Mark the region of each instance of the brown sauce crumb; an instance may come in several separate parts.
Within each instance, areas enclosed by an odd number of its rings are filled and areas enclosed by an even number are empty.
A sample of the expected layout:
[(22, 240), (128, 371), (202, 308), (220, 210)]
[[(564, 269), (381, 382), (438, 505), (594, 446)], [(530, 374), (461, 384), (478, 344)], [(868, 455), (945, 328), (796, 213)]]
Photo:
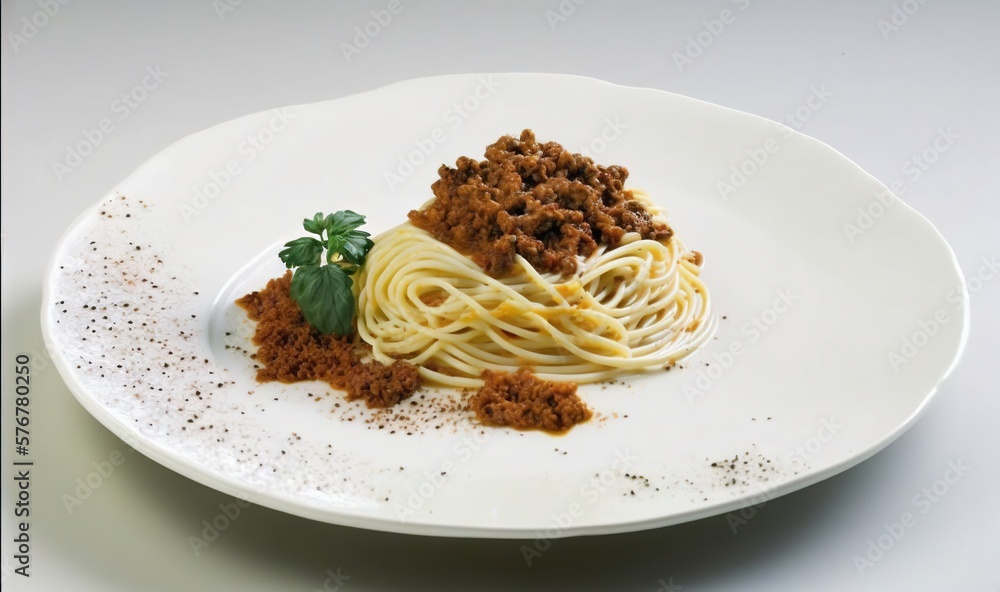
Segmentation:
[(483, 162), (461, 156), (453, 169), (443, 165), (438, 171), (440, 179), (431, 186), (436, 198), (423, 209), (411, 211), (409, 217), (413, 224), (471, 258), (491, 276), (502, 277), (512, 271), (516, 255), (521, 255), (538, 271), (570, 275), (577, 270), (577, 255), (592, 255), (600, 244), (616, 246), (626, 232), (638, 232), (642, 238), (667, 242), (673, 233), (665, 223), (653, 219), (643, 203), (622, 187), (629, 174), (625, 167), (596, 165), (591, 158), (569, 152), (556, 142), (538, 143), (532, 131), (526, 128), (519, 139), (505, 135), (486, 149)]
[(474, 411), (478, 420), (487, 425), (506, 426), (521, 429), (539, 429), (554, 432), (562, 432), (591, 418), (592, 413), (576, 393), (577, 384), (569, 382), (551, 382), (540, 379), (528, 370), (523, 368), (514, 373), (486, 370), (481, 374), (486, 383), (469, 399), (469, 408)]
[(399, 360), (388, 366), (378, 361), (361, 361), (371, 348), (363, 343), (356, 343), (353, 335), (341, 337), (320, 333), (308, 324), (290, 293), (292, 274), (289, 270), (284, 276), (270, 280), (263, 290), (252, 292), (235, 302), (247, 311), (249, 318), (257, 323), (253, 342), (260, 347), (253, 357), (263, 364), (256, 377), (259, 382), (279, 381), (285, 383), (309, 380), (321, 380), (340, 390), (346, 390), (348, 400), (364, 399), (368, 407), (390, 407), (411, 396), (421, 384), (418, 367)]

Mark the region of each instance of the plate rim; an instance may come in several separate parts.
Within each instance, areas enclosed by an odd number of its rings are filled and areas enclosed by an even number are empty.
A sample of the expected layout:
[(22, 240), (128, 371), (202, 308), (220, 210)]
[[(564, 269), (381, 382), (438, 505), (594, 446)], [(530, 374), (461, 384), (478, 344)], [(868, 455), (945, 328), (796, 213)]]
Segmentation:
[[(129, 446), (161, 465), (196, 482), (237, 498), (297, 516), (332, 524), (402, 534), (469, 538), (528, 539), (537, 537), (538, 528), (492, 526), (486, 527), (417, 520), (402, 521), (337, 509), (323, 509), (302, 500), (292, 502), (277, 493), (259, 490), (232, 477), (202, 468), (164, 444), (144, 437), (86, 392), (73, 375), (73, 369), (61, 350), (52, 346), (55, 342), (54, 310), (50, 303), (63, 249), (84, 221), (93, 215), (108, 198), (118, 194), (117, 187), (167, 151), (195, 136), (236, 121), (260, 116), (276, 109), (298, 109), (316, 107), (348, 98), (390, 92), (396, 87), (417, 83), (428, 84), (449, 79), (472, 79), (491, 76), (518, 78), (577, 80), (630, 92), (637, 91), (660, 94), (775, 125), (806, 141), (816, 143), (882, 189), (891, 193), (888, 187), (841, 152), (822, 141), (762, 116), (661, 89), (624, 85), (582, 75), (538, 72), (486, 72), (428, 76), (396, 81), (369, 90), (314, 102), (278, 106), (241, 115), (182, 136), (166, 145), (134, 168), (109, 191), (75, 217), (55, 241), (43, 274), (40, 317), (43, 342), (65, 386), (90, 415)], [(939, 247), (946, 249), (950, 263), (959, 280), (962, 305), (962, 324), (959, 342), (949, 364), (913, 411), (891, 431), (864, 449), (829, 467), (790, 478), (777, 486), (767, 488), (768, 500), (791, 493), (834, 476), (865, 461), (884, 449), (909, 429), (922, 416), (959, 363), (966, 349), (970, 330), (970, 297), (965, 277), (954, 251), (938, 228), (921, 213), (893, 193), (902, 209), (932, 231)], [(553, 538), (614, 534), (660, 528), (722, 514), (751, 505), (755, 496), (750, 494), (692, 510), (630, 521), (616, 521), (561, 529)]]

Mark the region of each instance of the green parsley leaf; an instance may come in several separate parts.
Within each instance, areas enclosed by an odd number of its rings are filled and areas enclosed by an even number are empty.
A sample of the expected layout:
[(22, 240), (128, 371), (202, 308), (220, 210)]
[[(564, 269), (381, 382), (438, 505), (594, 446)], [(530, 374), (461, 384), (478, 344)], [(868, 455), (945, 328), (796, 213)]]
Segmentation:
[(323, 215), (324, 214), (317, 212), (312, 219), (303, 219), (303, 225), (306, 231), (315, 234), (322, 236), (322, 233), (328, 226)]
[(349, 231), (353, 230), (364, 224), (366, 217), (349, 210), (344, 210), (331, 215), (327, 217), (327, 229), (330, 234), (345, 234)]
[(356, 230), (352, 230), (347, 233), (343, 244), (338, 250), (345, 260), (357, 265), (361, 265), (366, 257), (368, 251), (373, 247), (374, 243), (369, 237), (369, 233)]
[(299, 305), (306, 320), (318, 330), (323, 333), (347, 334), (351, 331), (353, 318), (355, 313), (355, 302), (352, 290), (352, 279), (337, 265), (308, 265), (299, 267), (295, 270), (291, 285), (291, 295)]
[(287, 268), (307, 265), (315, 265), (320, 263), (323, 250), (323, 244), (320, 240), (310, 237), (303, 237), (289, 242), (284, 245), (286, 248), (279, 252), (279, 257), (285, 264)]
[(365, 217), (352, 211), (346, 210), (327, 215), (318, 212), (311, 218), (303, 219), (303, 228), (320, 238), (304, 237), (287, 242), (279, 256), (288, 268), (295, 268), (291, 288), (291, 296), (299, 305), (307, 321), (321, 332), (345, 335), (351, 331), (356, 306), (350, 277), (363, 265), (367, 253), (374, 245), (368, 233), (356, 229), (365, 223)]
[(330, 235), (326, 243), (327, 255), (327, 261), (328, 263), (332, 262), (335, 256), (338, 255), (347, 239), (342, 235)]

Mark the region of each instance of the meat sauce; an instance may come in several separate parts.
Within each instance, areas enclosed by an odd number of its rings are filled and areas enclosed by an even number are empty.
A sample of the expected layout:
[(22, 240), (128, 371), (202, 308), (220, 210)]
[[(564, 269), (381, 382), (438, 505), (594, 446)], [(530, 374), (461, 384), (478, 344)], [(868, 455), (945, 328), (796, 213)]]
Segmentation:
[(320, 333), (306, 321), (299, 306), (290, 295), (292, 272), (287, 272), (284, 276), (270, 280), (263, 290), (253, 292), (237, 300), (237, 304), (246, 310), (250, 319), (257, 322), (253, 342), (260, 347), (253, 357), (264, 365), (258, 369), (256, 379), (261, 382), (278, 381), (288, 383), (307, 380), (318, 380), (326, 382), (337, 389), (346, 391), (348, 400), (363, 399), (368, 407), (390, 407), (411, 396), (421, 383), (418, 367), (403, 361), (396, 361), (388, 366), (375, 360), (362, 361), (371, 348), (351, 335), (341, 337)]
[(551, 382), (540, 379), (528, 369), (523, 368), (514, 373), (485, 370), (482, 375), (485, 383), (469, 400), (469, 408), (474, 411), (478, 420), (486, 425), (505, 426), (521, 429), (538, 429), (554, 432), (564, 432), (574, 425), (591, 419), (592, 413), (576, 393), (577, 385), (571, 382)]
[(515, 254), (524, 257), (537, 271), (570, 275), (577, 270), (577, 256), (587, 256), (595, 252), (599, 245), (617, 246), (626, 232), (637, 232), (642, 238), (667, 242), (673, 231), (663, 222), (653, 218), (639, 199), (623, 187), (629, 173), (625, 167), (596, 165), (591, 158), (569, 152), (556, 142), (539, 143), (530, 129), (525, 129), (518, 138), (504, 136), (486, 149), (484, 161), (461, 157), (454, 168), (443, 165), (438, 172), (440, 178), (431, 186), (435, 199), (422, 209), (409, 212), (411, 222), (473, 260), (491, 277), (502, 277), (514, 271)]

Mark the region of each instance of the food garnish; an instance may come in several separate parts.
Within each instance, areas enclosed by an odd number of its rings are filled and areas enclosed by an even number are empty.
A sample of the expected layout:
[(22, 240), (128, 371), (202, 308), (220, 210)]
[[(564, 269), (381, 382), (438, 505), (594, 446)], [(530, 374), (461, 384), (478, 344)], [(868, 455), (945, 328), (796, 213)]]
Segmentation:
[(306, 231), (319, 237), (307, 236), (287, 242), (279, 257), (288, 269), (295, 268), (290, 289), (292, 298), (298, 303), (306, 320), (320, 332), (345, 335), (351, 332), (356, 308), (351, 276), (363, 265), (366, 255), (374, 244), (369, 233), (356, 229), (365, 223), (365, 216), (346, 209), (325, 216), (320, 212), (302, 222)]

